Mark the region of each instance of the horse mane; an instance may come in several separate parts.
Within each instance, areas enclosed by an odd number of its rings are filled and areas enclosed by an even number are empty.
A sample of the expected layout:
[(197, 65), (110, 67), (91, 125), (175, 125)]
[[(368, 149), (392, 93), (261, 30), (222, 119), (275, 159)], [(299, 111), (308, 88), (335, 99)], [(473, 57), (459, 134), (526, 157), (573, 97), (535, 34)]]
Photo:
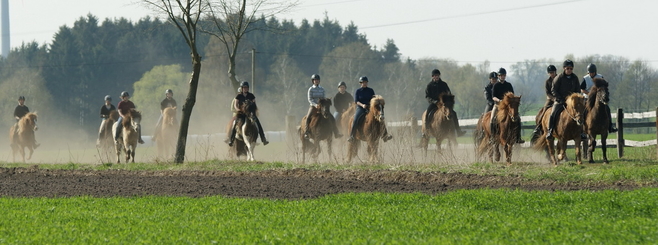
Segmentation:
[(131, 108), (128, 113), (124, 118), (122, 122), (122, 123), (124, 127), (128, 127), (131, 125), (133, 117), (134, 118), (140, 118), (140, 120), (142, 116), (140, 111), (138, 111), (133, 108)]
[(573, 93), (567, 97), (566, 102), (567, 107), (575, 108), (578, 103), (583, 104), (584, 100), (584, 96), (582, 94), (578, 93)]
[(455, 96), (453, 94), (446, 92), (439, 94), (439, 101), (437, 105), (437, 107), (440, 106), (446, 106), (450, 109), (452, 110), (454, 107), (454, 98)]
[(385, 101), (383, 97), (380, 95), (374, 95), (372, 99), (370, 101), (370, 111), (375, 111), (375, 108), (377, 108), (377, 106), (381, 104), (381, 105), (385, 105)]
[(605, 79), (601, 78), (594, 78), (593, 81), (594, 84), (590, 90), (588, 94), (588, 98), (591, 98), (587, 100), (587, 108), (589, 109), (594, 108), (595, 104), (597, 100), (596, 98), (599, 91), (605, 92), (605, 91), (608, 87), (608, 83)]
[(114, 120), (112, 121), (117, 121), (119, 117), (118, 111), (117, 110), (114, 110), (110, 111), (109, 115), (109, 119)]
[(176, 107), (168, 107), (163, 110), (163, 122), (170, 124), (173, 123), (174, 118), (175, 120), (176, 112)]
[(508, 112), (508, 110), (511, 106), (511, 103), (515, 101), (516, 97), (513, 92), (507, 92), (499, 103), (498, 105), (498, 109), (496, 111), (496, 116), (499, 121), (505, 119)]
[(29, 128), (30, 124), (32, 124), (37, 118), (37, 114), (32, 112), (28, 113), (21, 118), (18, 124), (19, 124), (19, 127), (22, 131), (22, 129)]

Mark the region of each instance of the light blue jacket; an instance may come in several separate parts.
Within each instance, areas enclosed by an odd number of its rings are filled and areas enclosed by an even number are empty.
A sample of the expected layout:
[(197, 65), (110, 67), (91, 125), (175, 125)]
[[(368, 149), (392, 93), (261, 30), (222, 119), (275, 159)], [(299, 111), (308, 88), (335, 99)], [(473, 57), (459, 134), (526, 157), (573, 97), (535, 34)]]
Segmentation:
[(320, 99), (325, 98), (325, 91), (323, 87), (314, 85), (309, 88), (307, 97), (309, 102), (311, 106), (316, 106), (319, 100)]

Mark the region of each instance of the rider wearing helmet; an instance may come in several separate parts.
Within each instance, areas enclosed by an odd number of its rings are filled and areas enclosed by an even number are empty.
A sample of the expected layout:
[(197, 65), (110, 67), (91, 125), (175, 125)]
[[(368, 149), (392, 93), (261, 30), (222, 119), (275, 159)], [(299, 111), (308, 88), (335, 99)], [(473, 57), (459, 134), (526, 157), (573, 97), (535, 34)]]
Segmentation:
[(100, 112), (100, 116), (102, 119), (97, 140), (95, 144), (100, 145), (100, 141), (101, 135), (103, 135), (104, 134), (105, 126), (107, 119), (112, 111), (116, 109), (114, 105), (112, 105), (112, 99), (110, 95), (106, 95), (104, 99), (105, 102), (103, 106), (101, 107)]
[(493, 100), (492, 89), (494, 84), (495, 85), (498, 81), (498, 76), (497, 72), (493, 71), (489, 74), (489, 83), (485, 86), (484, 91), (484, 96), (487, 102), (487, 105), (484, 112), (485, 113), (492, 110), (493, 107), (495, 102)]
[(577, 93), (580, 92), (580, 84), (577, 76), (573, 71), (574, 65), (573, 61), (568, 59), (563, 62), (563, 71), (558, 75), (554, 78), (551, 89), (551, 92), (554, 97), (554, 103), (552, 108), (552, 112), (550, 116), (549, 123), (549, 127), (546, 133), (546, 139), (553, 140), (552, 132), (555, 125), (557, 119), (559, 115), (564, 108), (564, 104), (567, 97), (573, 93)]
[(348, 109), (353, 102), (353, 97), (350, 93), (346, 92), (346, 83), (342, 81), (338, 83), (338, 93), (333, 97), (334, 106), (336, 110), (334, 113), (334, 117), (336, 121), (336, 122), (340, 122), (341, 115)]
[[(320, 105), (318, 104), (319, 100), (325, 98), (325, 93), (324, 88), (320, 86), (320, 77), (318, 74), (314, 74), (310, 77), (313, 84), (309, 89), (307, 94), (307, 98), (310, 104), (310, 107), (306, 115), (304, 138), (309, 140), (311, 132), (309, 129), (309, 127), (311, 120), (311, 115), (315, 110), (320, 108)], [(334, 123), (333, 129), (335, 138), (339, 138), (342, 137), (335, 123), (335, 119), (331, 118)]]
[[(254, 94), (249, 92), (249, 84), (247, 81), (243, 81), (240, 85), (241, 90), (239, 90), (240, 92), (234, 99), (233, 103), (236, 111), (239, 111), (243, 103), (248, 100), (253, 101), (251, 102), (256, 103), (255, 99), (256, 99)], [(263, 144), (264, 145), (270, 144), (269, 143), (266, 138), (262, 127), (260, 122), (258, 118), (254, 115), (255, 121), (258, 127), (260, 137)], [(232, 126), (228, 143), (229, 146), (233, 146), (234, 141), (235, 139), (235, 135), (237, 130), (236, 125), (237, 120), (233, 120), (233, 124)], [(244, 121), (244, 114), (238, 119)]]
[[(130, 110), (136, 108), (136, 107), (133, 102), (129, 100), (130, 95), (127, 91), (123, 91), (120, 95), (121, 100), (117, 105), (117, 110), (120, 116), (117, 121), (116, 125), (117, 125), (115, 129), (116, 131), (115, 138), (114, 136), (115, 141), (118, 140), (119, 136), (121, 132), (121, 126), (123, 118)], [(138, 143), (140, 144), (144, 144), (144, 141), (142, 140), (141, 133), (141, 128), (138, 132), (139, 138)]]
[[(15, 136), (18, 132), (18, 121), (29, 112), (29, 108), (24, 104), (25, 100), (25, 96), (19, 96), (18, 100), (18, 104), (15, 109), (14, 112), (14, 116), (16, 120), (16, 123), (14, 127), (14, 134)], [(34, 149), (35, 149), (41, 144), (36, 143), (36, 139), (35, 142)]]
[[(426, 99), (428, 100), (429, 104), (425, 118), (425, 132), (429, 132), (430, 123), (433, 117), (434, 112), (439, 108), (435, 105), (439, 100), (439, 95), (443, 93), (451, 93), (451, 92), (446, 82), (442, 81), (440, 77), (442, 75), (438, 69), (434, 69), (431, 73), (432, 80), (428, 84), (425, 91), (426, 95)], [(466, 132), (461, 130), (455, 112), (451, 110), (451, 114), (455, 116), (454, 125), (457, 132), (457, 136), (463, 136)], [(430, 136), (424, 132), (422, 137), (426, 138)]]
[[(512, 84), (506, 81), (506, 69), (501, 67), (498, 71), (498, 83), (494, 84), (492, 88), (492, 98), (495, 103), (494, 107), (492, 108), (491, 117), (491, 122), (490, 122), (492, 129), (494, 126), (496, 112), (498, 103), (504, 98), (505, 94), (509, 92), (514, 93), (514, 90)], [(516, 143), (522, 144), (526, 142), (521, 138), (521, 129), (520, 124), (517, 128), (517, 139)]]
[(555, 99), (551, 91), (554, 78), (556, 77), (557, 68), (552, 64), (547, 67), (547, 71), (548, 77), (544, 84), (545, 91), (547, 98), (545, 103), (538, 113), (539, 117), (537, 121), (538, 122), (532, 134), (541, 134), (542, 128), (541, 126), (543, 121), (544, 111), (552, 107)]
[[(591, 63), (587, 66), (587, 70), (588, 74), (583, 77), (583, 80), (580, 85), (581, 92), (586, 96), (587, 96), (591, 88), (594, 84), (593, 83), (593, 79), (598, 78), (603, 78), (603, 75), (597, 73), (597, 68), (595, 64)], [(608, 129), (610, 133), (613, 133), (619, 131), (613, 126), (612, 121), (611, 114), (609, 106), (606, 103), (606, 110), (608, 115), (609, 121)]]
[(161, 113), (155, 127), (155, 131), (153, 135), (152, 139), (154, 142), (159, 135), (163, 114), (164, 109), (168, 108), (169, 107), (175, 107), (178, 105), (173, 97), (173, 90), (169, 89), (166, 89), (165, 93), (165, 97), (161, 102)]

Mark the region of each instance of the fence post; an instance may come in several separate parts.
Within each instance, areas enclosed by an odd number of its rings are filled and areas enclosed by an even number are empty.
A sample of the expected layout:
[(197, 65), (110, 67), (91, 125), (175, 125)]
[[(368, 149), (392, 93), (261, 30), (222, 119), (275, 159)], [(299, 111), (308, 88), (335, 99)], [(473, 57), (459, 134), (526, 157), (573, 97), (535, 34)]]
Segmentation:
[[(658, 107), (656, 107), (656, 138), (658, 142)], [(657, 154), (657, 159), (658, 157), (658, 144), (656, 144)]]
[(416, 138), (416, 137), (418, 130), (418, 125), (417, 118), (412, 116), (410, 119), (410, 138), (413, 142)]
[(623, 136), (623, 110), (622, 108), (618, 108), (617, 112), (616, 125), (618, 130), (617, 135), (617, 153), (619, 158), (623, 158), (623, 151), (625, 144)]

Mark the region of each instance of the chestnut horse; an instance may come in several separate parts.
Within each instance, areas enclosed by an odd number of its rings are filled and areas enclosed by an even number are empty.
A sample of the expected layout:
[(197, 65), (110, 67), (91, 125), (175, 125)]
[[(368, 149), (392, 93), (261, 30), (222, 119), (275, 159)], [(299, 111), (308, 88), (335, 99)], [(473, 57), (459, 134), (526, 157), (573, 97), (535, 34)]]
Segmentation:
[(507, 165), (511, 165), (511, 162), (513, 146), (516, 142), (518, 138), (518, 127), (520, 127), (520, 118), (518, 110), (520, 104), (521, 96), (516, 96), (511, 92), (507, 92), (497, 106), (495, 120), (492, 131), (491, 122), (491, 111), (483, 114), (480, 118), (476, 127), (476, 133), (474, 133), (476, 152), (478, 156), (482, 156), (486, 150), (488, 154), (490, 162), (494, 162), (494, 154), (495, 156), (495, 161), (499, 161), (501, 156), (499, 148), (502, 146), (505, 153), (506, 161)]
[[(567, 141), (574, 140), (577, 163), (582, 165), (580, 149), (581, 139), (581, 135), (583, 128), (583, 123), (585, 107), (584, 96), (578, 93), (573, 93), (567, 97), (565, 105), (561, 105), (565, 107), (565, 108), (556, 119), (557, 121), (553, 130), (553, 137), (558, 140), (557, 146), (554, 148), (554, 139), (549, 140), (542, 136), (535, 142), (534, 148), (538, 150), (543, 150), (547, 148), (552, 164), (557, 165), (558, 160), (562, 160), (566, 158), (565, 154)], [(547, 132), (550, 118), (550, 113), (552, 113), (552, 109), (545, 110), (542, 122), (542, 128), (543, 132)]]
[[(9, 133), (10, 143), (12, 150), (12, 155), (14, 163), (17, 150), (19, 152), (24, 163), (26, 161), (25, 154), (25, 148), (28, 148), (29, 154), (27, 160), (31, 159), (34, 150), (39, 146), (36, 142), (35, 137), (35, 133), (38, 129), (37, 122), (37, 114), (33, 113), (26, 113), (17, 123), (11, 127)], [(14, 128), (18, 126), (18, 129)]]
[(159, 135), (156, 139), (157, 146), (158, 150), (158, 154), (163, 157), (169, 157), (173, 156), (174, 150), (176, 143), (177, 130), (176, 107), (168, 107), (163, 110), (162, 124), (160, 128), (155, 130), (160, 130)]
[[(369, 162), (376, 162), (379, 160), (377, 155), (378, 153), (379, 141), (380, 137), (385, 143), (393, 137), (387, 133), (384, 113), (385, 101), (383, 97), (379, 95), (374, 95), (370, 102), (370, 106), (366, 115), (361, 119), (359, 119), (355, 134), (355, 140), (348, 143), (348, 162), (357, 155), (360, 145), (360, 141), (366, 141), (368, 146)], [(356, 109), (356, 105), (354, 104), (347, 110), (341, 120), (342, 127), (345, 129), (344, 132), (351, 133), (352, 125)]]
[[(448, 139), (448, 145), (449, 149), (457, 145), (455, 124), (453, 121), (457, 118), (453, 111), (455, 100), (455, 96), (449, 93), (443, 93), (439, 95), (439, 100), (436, 104), (438, 109), (435, 112), (431, 122), (426, 122), (425, 120), (427, 111), (423, 112), (422, 119), (422, 131), (428, 137), (422, 137), (420, 145), (426, 155), (430, 137), (432, 136), (436, 138), (436, 144), (437, 152), (441, 152), (441, 145), (444, 139)], [(425, 125), (428, 123), (430, 124), (429, 132), (425, 132), (426, 128)]]
[[(258, 109), (256, 103), (250, 100), (245, 100), (240, 107), (240, 110), (238, 111), (235, 126), (237, 129), (234, 144), (233, 146), (229, 148), (229, 153), (235, 153), (235, 156), (239, 158), (240, 156), (245, 155), (248, 161), (254, 161), (254, 151), (259, 134), (259, 130), (255, 120)], [(231, 128), (229, 125), (227, 132), (227, 134), (230, 134)]]
[(305, 162), (305, 155), (308, 151), (316, 161), (321, 151), (320, 144), (321, 141), (325, 141), (327, 145), (327, 153), (330, 158), (332, 155), (332, 150), (333, 128), (336, 122), (332, 115), (331, 116), (330, 108), (332, 104), (331, 99), (327, 98), (323, 98), (318, 101), (320, 108), (315, 110), (311, 114), (311, 120), (309, 124), (310, 138), (306, 140), (304, 137), (306, 117), (302, 117), (301, 124), (298, 131), (302, 144), (302, 155), (303, 153), (302, 161)]
[[(117, 158), (117, 163), (120, 163), (120, 158), (121, 152), (124, 152), (127, 163), (130, 159), (134, 163), (134, 158), (137, 144), (139, 137), (140, 126), (141, 120), (141, 113), (133, 108), (124, 116), (121, 122), (122, 124), (120, 128), (121, 132), (120, 136), (115, 142), (115, 147)], [(113, 128), (113, 135), (116, 135), (116, 124), (119, 122), (115, 122)]]
[(593, 81), (594, 85), (590, 90), (586, 106), (587, 111), (585, 119), (584, 130), (588, 135), (589, 141), (589, 146), (587, 152), (587, 156), (589, 160), (589, 163), (594, 163), (592, 154), (595, 150), (596, 142), (596, 136), (601, 134), (601, 148), (603, 155), (603, 163), (605, 164), (609, 163), (607, 158), (606, 147), (607, 147), (606, 142), (608, 134), (608, 127), (610, 122), (609, 120), (608, 113), (609, 108), (607, 106), (609, 99), (608, 82), (602, 78), (595, 78)]

